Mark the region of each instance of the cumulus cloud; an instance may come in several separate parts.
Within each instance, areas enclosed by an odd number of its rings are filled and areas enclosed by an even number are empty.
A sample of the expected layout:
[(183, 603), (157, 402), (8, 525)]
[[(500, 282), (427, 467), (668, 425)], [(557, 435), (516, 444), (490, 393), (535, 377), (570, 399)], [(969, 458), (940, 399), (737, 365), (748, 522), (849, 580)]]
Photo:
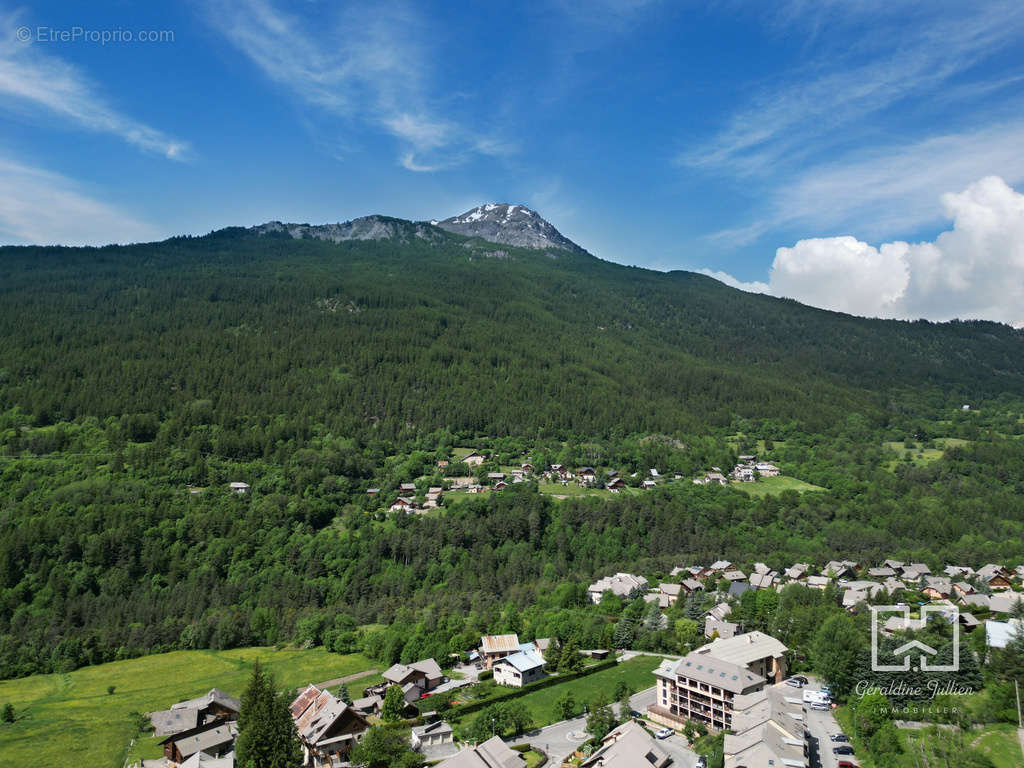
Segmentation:
[(725, 273), (702, 272), (738, 288), (791, 298), (813, 306), (865, 316), (912, 319), (989, 319), (1024, 328), (1024, 197), (998, 176), (989, 176), (970, 185), (961, 193), (944, 195), (941, 200), (945, 216), (953, 222), (953, 228), (940, 234), (934, 241), (914, 243), (899, 241), (874, 246), (850, 236), (808, 239), (777, 250), (767, 286), (762, 283), (744, 283)]

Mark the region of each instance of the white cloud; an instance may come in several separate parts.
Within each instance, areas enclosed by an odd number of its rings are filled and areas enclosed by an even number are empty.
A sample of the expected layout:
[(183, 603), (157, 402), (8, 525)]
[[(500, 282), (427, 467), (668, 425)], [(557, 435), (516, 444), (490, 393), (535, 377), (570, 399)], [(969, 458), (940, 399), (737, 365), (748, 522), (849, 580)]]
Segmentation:
[(431, 55), (422, 41), (430, 37), (419, 14), (400, 2), (347, 6), (333, 26), (322, 22), (316, 26), (299, 15), (283, 11), (267, 0), (222, 0), (210, 11), (214, 25), (271, 79), (306, 102), (322, 109), (325, 113), (377, 127), (399, 140), (398, 162), (410, 171), (432, 171), (457, 165), (474, 155), (495, 156), (514, 152), (514, 146), (496, 136), (471, 130), (456, 120), (438, 117), (441, 111), (429, 102)]
[(79, 191), (71, 180), (57, 174), (0, 157), (0, 240), (9, 244), (103, 245), (113, 242), (135, 242), (155, 240), (160, 236), (153, 227), (110, 205), (94, 199)]
[(936, 222), (944, 215), (935, 190), (962, 188), (983, 176), (997, 174), (1014, 186), (1024, 180), (1024, 154), (1019, 150), (1024, 142), (1024, 119), (991, 125), (977, 130), (937, 136), (901, 146), (860, 152), (838, 161), (813, 167), (778, 187), (770, 197), (767, 215), (748, 224), (715, 233), (707, 239), (726, 247), (742, 246), (758, 240), (768, 232), (785, 227), (798, 227), (805, 230), (855, 229), (867, 238), (880, 239)]
[[(994, 175), (971, 184), (961, 193), (943, 195), (942, 204), (946, 217), (953, 221), (953, 228), (940, 234), (934, 241), (911, 244), (900, 241), (885, 243), (878, 248), (849, 236), (801, 240), (791, 248), (778, 248), (772, 268), (767, 292), (819, 307), (860, 315), (912, 319), (923, 317), (933, 320), (966, 319), (987, 319), (1024, 327), (1024, 196)], [(749, 286), (725, 274), (701, 270), (736, 287), (752, 290)]]
[(19, 22), (19, 15), (0, 16), (0, 24), (4, 31), (0, 40), (0, 101), (8, 109), (19, 107), (30, 110), (43, 110), (92, 131), (113, 134), (139, 148), (176, 160), (185, 160), (190, 152), (189, 144), (124, 115), (107, 104), (84, 75), (73, 66), (43, 51), (41, 45), (34, 45), (17, 40), (15, 30)]

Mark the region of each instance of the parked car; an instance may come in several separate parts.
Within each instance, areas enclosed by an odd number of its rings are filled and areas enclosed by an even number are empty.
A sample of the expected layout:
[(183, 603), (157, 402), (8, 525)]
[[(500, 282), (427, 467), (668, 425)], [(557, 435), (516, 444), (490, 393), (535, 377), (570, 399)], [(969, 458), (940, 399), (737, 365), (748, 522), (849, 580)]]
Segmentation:
[(659, 730), (654, 734), (657, 739), (665, 739), (670, 737), (674, 734), (674, 730), (670, 728), (666, 727)]
[(798, 688), (803, 688), (804, 683), (796, 678), (790, 678), (785, 681), (787, 685)]
[(834, 742), (840, 742), (849, 743), (849, 737), (842, 733), (836, 733), (838, 734), (834, 734), (829, 738)]
[(838, 763), (838, 768), (859, 768), (859, 766), (847, 760), (839, 760)]
[(848, 745), (844, 744), (833, 748), (833, 754), (837, 755), (850, 756), (854, 755), (854, 749)]
[(817, 702), (810, 704), (810, 708), (817, 711), (829, 711), (831, 708), (831, 704), (824, 702)]
[(798, 681), (803, 685), (807, 685), (808, 681), (807, 677), (800, 675), (794, 675), (791, 679)]
[(634, 710), (633, 709), (630, 713), (630, 717), (634, 718), (635, 719), (639, 719), (643, 718), (643, 714), (641, 712)]

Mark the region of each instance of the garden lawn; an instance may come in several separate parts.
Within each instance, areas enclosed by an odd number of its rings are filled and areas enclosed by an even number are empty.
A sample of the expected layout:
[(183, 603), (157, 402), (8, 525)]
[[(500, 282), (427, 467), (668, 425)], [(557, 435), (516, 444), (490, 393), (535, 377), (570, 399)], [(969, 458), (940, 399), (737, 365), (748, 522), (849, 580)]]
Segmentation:
[[(253, 664), (258, 658), (275, 677), (281, 688), (295, 688), (348, 675), (381, 666), (360, 654), (340, 655), (317, 649), (242, 648), (229, 651), (179, 651), (83, 668), (67, 674), (38, 675), (0, 682), (0, 707), (9, 701), (16, 709), (18, 721), (0, 726), (0, 766), (7, 768), (34, 768), (38, 766), (71, 764), (101, 768), (121, 768), (130, 742), (135, 733), (128, 716), (132, 712), (148, 713), (203, 694), (215, 686), (240, 698)], [(141, 736), (130, 757), (159, 757), (158, 739), (147, 733)], [(376, 676), (348, 684), (353, 691), (380, 678)], [(116, 686), (113, 695), (106, 692), (110, 685)]]
[(536, 727), (543, 727), (559, 720), (554, 711), (555, 701), (570, 690), (577, 702), (591, 704), (602, 691), (611, 702), (619, 681), (624, 679), (634, 693), (655, 685), (655, 679), (652, 672), (662, 661), (661, 657), (649, 656), (637, 656), (614, 667), (568, 681), (562, 685), (553, 685), (514, 700), (526, 705), (532, 716)]

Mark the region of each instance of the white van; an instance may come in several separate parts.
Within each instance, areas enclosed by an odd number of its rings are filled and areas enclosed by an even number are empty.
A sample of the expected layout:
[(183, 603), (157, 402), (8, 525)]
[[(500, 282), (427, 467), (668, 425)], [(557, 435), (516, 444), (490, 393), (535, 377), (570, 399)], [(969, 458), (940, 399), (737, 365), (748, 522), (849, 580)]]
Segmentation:
[(830, 704), (831, 700), (828, 694), (822, 691), (808, 690), (803, 690), (803, 703), (812, 705), (817, 704), (826, 706)]

